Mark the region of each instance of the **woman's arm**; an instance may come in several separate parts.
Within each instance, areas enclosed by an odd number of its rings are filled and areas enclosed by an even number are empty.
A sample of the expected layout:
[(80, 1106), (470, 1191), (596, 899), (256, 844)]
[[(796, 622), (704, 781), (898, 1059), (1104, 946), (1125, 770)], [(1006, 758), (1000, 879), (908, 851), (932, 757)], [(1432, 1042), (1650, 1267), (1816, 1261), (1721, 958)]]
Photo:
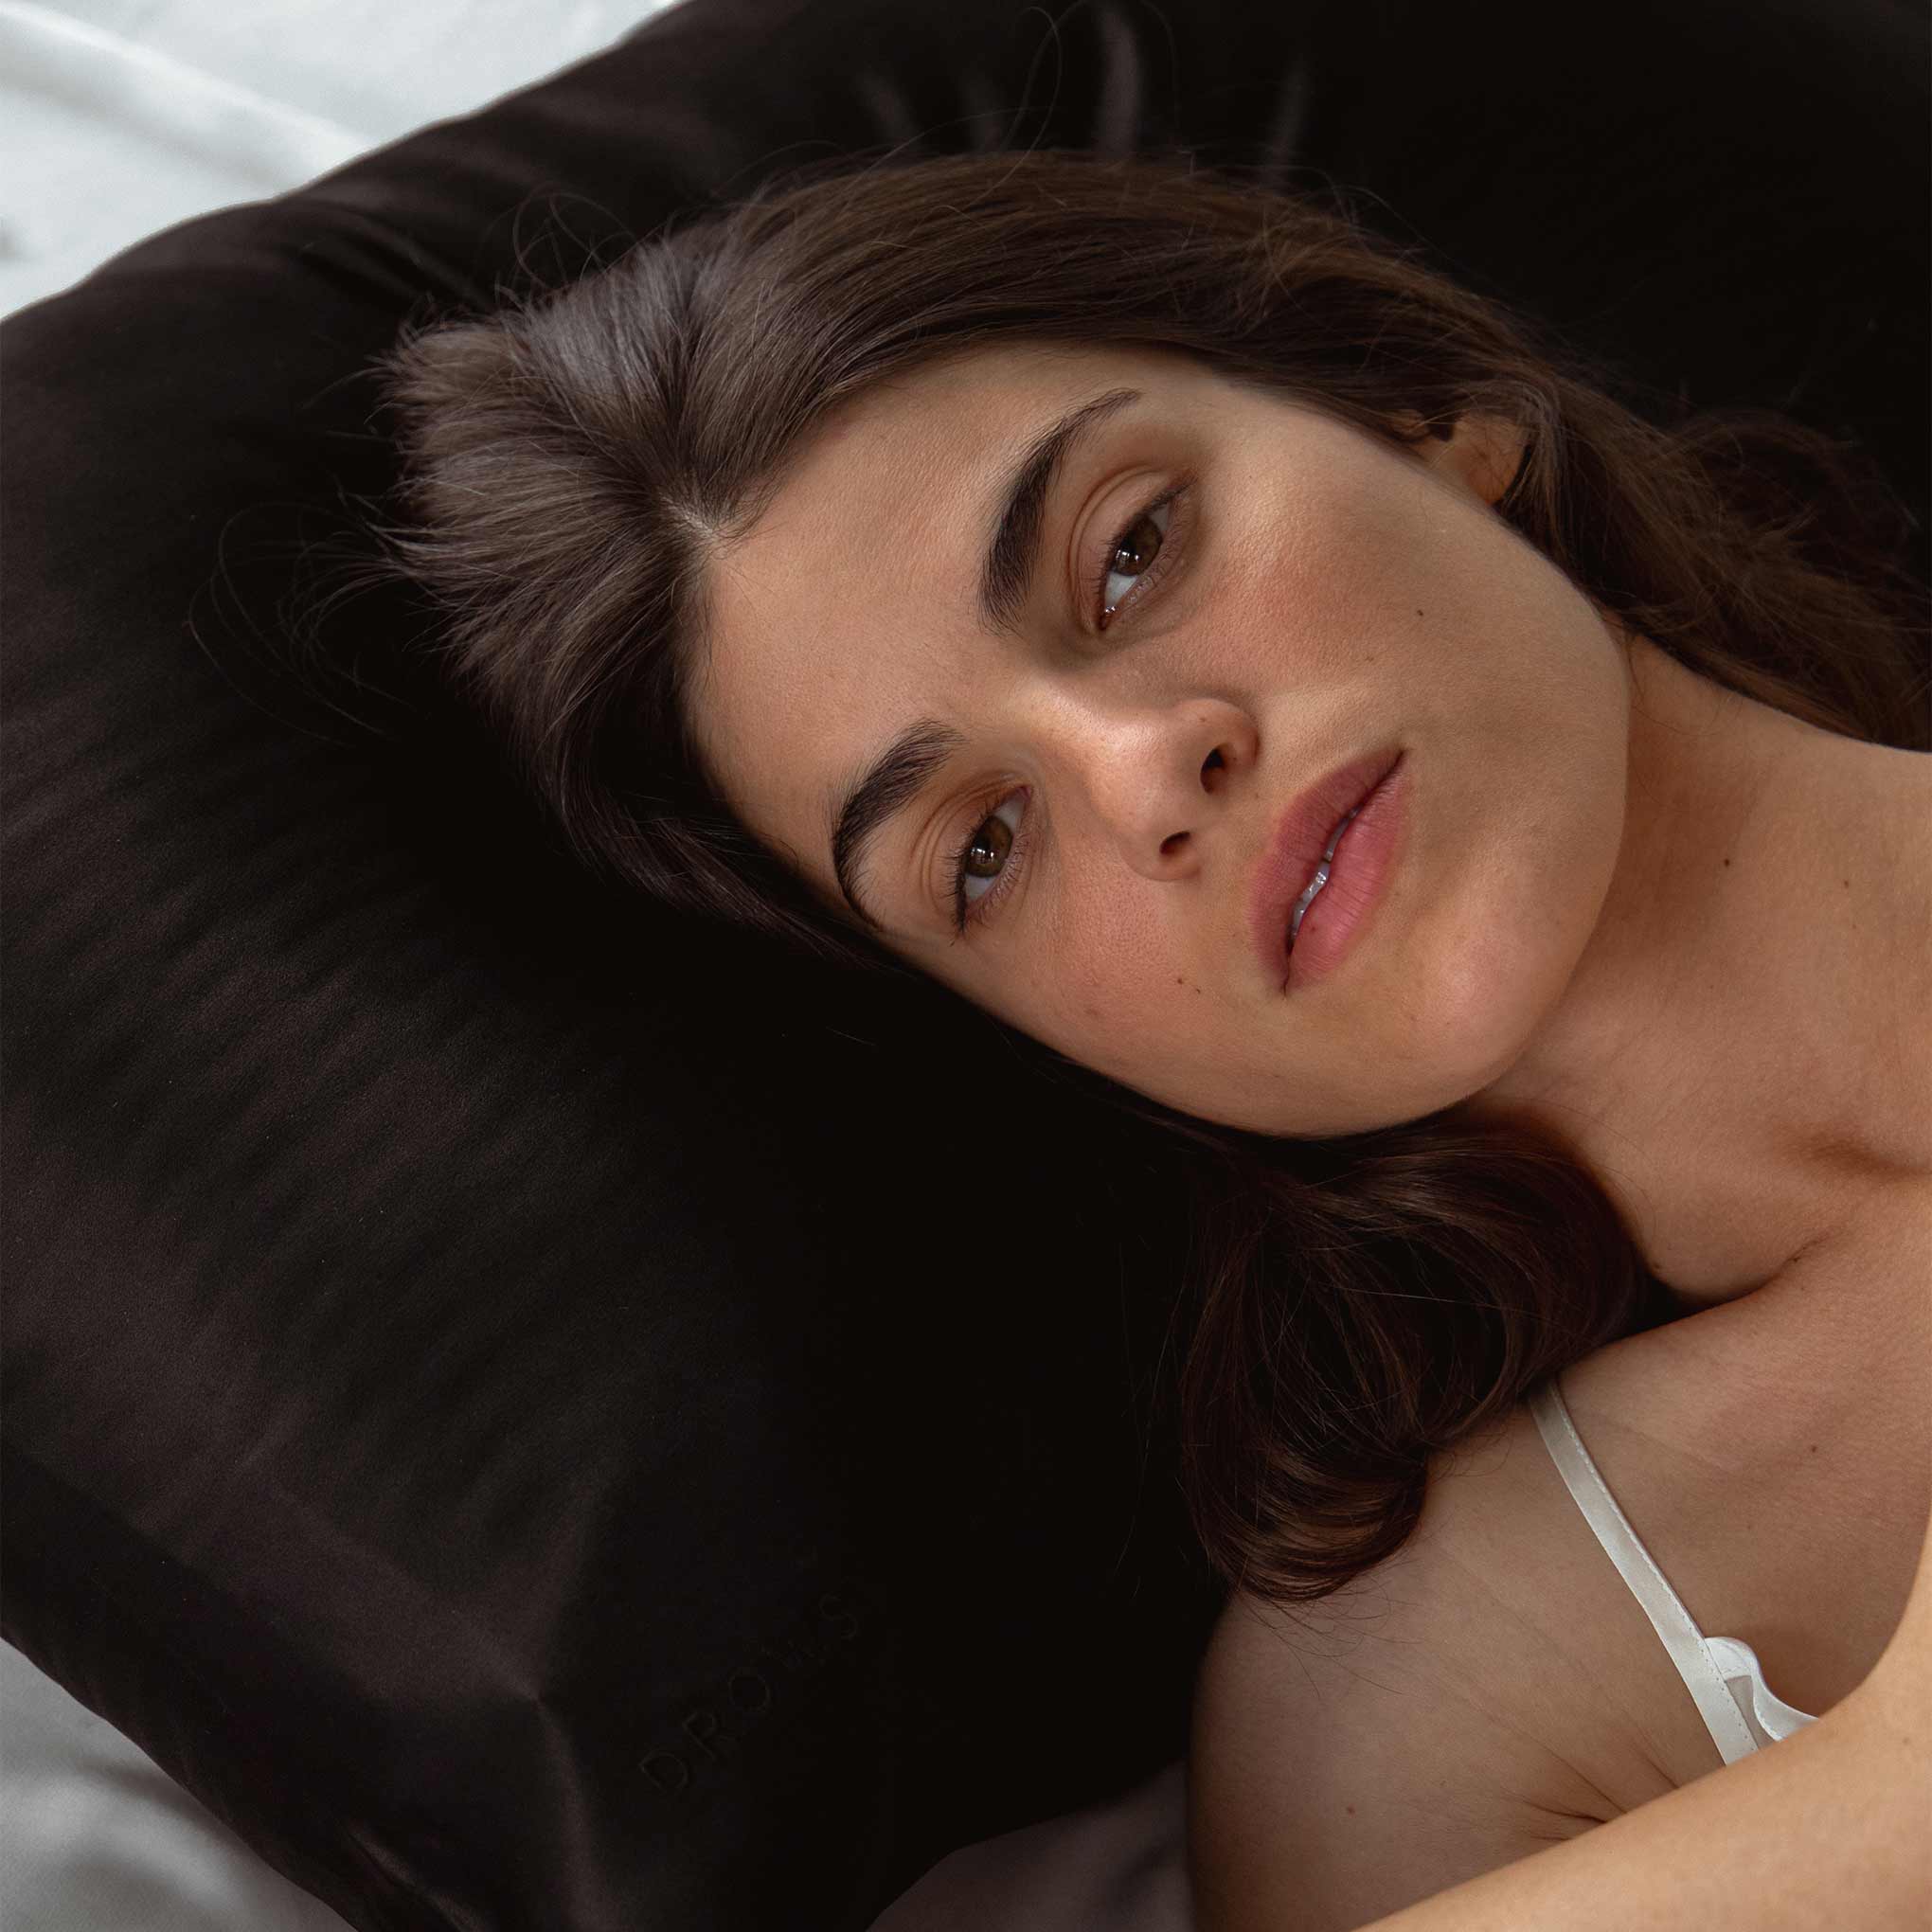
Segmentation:
[(1848, 1700), (1798, 1734), (1580, 1836), (1372, 1923), (1375, 1932), (1497, 1932), (1517, 1926), (1555, 1932), (1628, 1932), (1635, 1926), (1679, 1926), (1712, 1932), (1810, 1932), (1821, 1926), (1909, 1932), (1932, 1923), (1932, 1780), (1927, 1773), (1927, 1699), (1922, 1684), (1910, 1707)]

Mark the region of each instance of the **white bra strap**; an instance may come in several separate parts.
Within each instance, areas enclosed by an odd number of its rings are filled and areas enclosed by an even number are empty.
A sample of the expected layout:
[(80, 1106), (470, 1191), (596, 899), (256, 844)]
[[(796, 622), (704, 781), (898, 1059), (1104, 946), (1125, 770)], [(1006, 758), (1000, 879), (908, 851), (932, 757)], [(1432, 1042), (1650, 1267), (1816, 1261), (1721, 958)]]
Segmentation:
[(1528, 1404), (1551, 1458), (1587, 1523), (1650, 1620), (1696, 1705), (1726, 1764), (1751, 1754), (1758, 1746), (1696, 1625), (1624, 1515), (1577, 1431), (1554, 1376), (1530, 1394)]

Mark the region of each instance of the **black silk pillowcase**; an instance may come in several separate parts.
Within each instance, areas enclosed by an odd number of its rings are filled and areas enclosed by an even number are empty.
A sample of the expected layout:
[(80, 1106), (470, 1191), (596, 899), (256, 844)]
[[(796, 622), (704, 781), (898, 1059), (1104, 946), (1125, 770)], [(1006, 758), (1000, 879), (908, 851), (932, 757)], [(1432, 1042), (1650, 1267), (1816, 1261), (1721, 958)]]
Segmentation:
[[(1926, 16), (1878, 2), (1573, 9), (1561, 46), (1530, 7), (1082, 5), (686, 0), (602, 56), (281, 198), (174, 228), (5, 324), (6, 711), (4, 1634), (351, 1924), (370, 1927), (863, 1926), (948, 1849), (1113, 1795), (1181, 1753), (1191, 1673), (1219, 1594), (1191, 1549), (1157, 1386), (1188, 1233), (1142, 1150), (1016, 1072), (977, 1017), (927, 989), (859, 987), (600, 891), (574, 873), (493, 760), (402, 662), (418, 616), (397, 597), (356, 599), (319, 635), (337, 681), (304, 684), (277, 651), (307, 545), (394, 476), (363, 371), (409, 316), (577, 273), (654, 225), (805, 157), (1054, 146), (1191, 154), (1361, 187), (1366, 216), (1616, 366), (1653, 402), (1776, 406), (1869, 447), (1924, 531), (1927, 475)], [(961, 1183), (1000, 1148), (998, 1240), (961, 1227)], [(317, 691), (353, 692), (384, 735), (354, 726)]]

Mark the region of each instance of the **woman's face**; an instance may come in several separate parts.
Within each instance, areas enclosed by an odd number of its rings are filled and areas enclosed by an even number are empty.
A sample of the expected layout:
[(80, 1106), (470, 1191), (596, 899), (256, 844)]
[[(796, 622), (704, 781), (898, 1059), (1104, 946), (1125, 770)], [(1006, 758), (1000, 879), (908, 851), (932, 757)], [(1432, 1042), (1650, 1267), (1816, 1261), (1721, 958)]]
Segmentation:
[[(1003, 1020), (1127, 1086), (1200, 1118), (1267, 1134), (1321, 1137), (1408, 1120), (1476, 1094), (1512, 1064), (1568, 982), (1609, 889), (1624, 825), (1628, 703), (1624, 653), (1591, 601), (1492, 511), (1521, 455), (1514, 432), (1475, 419), (1406, 454), (1314, 408), (1276, 399), (1171, 350), (1019, 346), (974, 351), (869, 389), (820, 428), (753, 533), (715, 561), (712, 647), (700, 670), (697, 732), (735, 810), (832, 905), (847, 908), (832, 844), (839, 802), (902, 731), (925, 720), (957, 733), (957, 746), (876, 827), (851, 879), (888, 948)], [(1389, 872), (1334, 969), (1304, 984), (1263, 961), (1249, 922), (1256, 872), (1291, 801), (1340, 765), (1398, 746), (1404, 800)], [(1037, 563), (1001, 627), (981, 611), (982, 568), (1010, 476), (1048, 424), (1114, 391), (1134, 391), (1067, 446), (1039, 510)], [(955, 856), (969, 845), (967, 930), (958, 934)]]

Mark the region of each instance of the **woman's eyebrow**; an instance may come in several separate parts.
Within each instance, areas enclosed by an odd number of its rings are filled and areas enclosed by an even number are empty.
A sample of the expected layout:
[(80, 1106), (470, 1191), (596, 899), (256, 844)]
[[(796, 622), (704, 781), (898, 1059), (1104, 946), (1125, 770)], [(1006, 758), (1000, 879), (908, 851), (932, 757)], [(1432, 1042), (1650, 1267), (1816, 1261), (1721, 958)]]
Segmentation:
[(883, 924), (862, 904), (857, 879), (868, 846), (890, 819), (913, 801), (964, 743), (964, 734), (938, 720), (921, 718), (903, 729), (846, 793), (832, 815), (831, 849), (834, 874), (842, 893), (860, 921), (874, 933), (883, 933)]
[(979, 600), (982, 621), (993, 632), (1011, 632), (1024, 607), (1037, 565), (1044, 513), (1059, 471), (1067, 456), (1110, 416), (1140, 400), (1139, 390), (1121, 386), (1073, 408), (1035, 438), (1011, 472), (998, 501), (981, 577)]
[[(1119, 386), (1073, 407), (1032, 439), (996, 493), (992, 535), (982, 568), (979, 592), (980, 617), (988, 630), (1011, 633), (1028, 599), (1037, 566), (1046, 509), (1058, 474), (1069, 456), (1113, 414), (1141, 400), (1140, 390)], [(857, 883), (869, 846), (893, 816), (910, 805), (963, 743), (963, 734), (934, 719), (920, 719), (905, 726), (837, 796), (829, 814), (831, 857), (838, 886), (854, 914), (875, 934), (883, 925), (863, 904)]]

